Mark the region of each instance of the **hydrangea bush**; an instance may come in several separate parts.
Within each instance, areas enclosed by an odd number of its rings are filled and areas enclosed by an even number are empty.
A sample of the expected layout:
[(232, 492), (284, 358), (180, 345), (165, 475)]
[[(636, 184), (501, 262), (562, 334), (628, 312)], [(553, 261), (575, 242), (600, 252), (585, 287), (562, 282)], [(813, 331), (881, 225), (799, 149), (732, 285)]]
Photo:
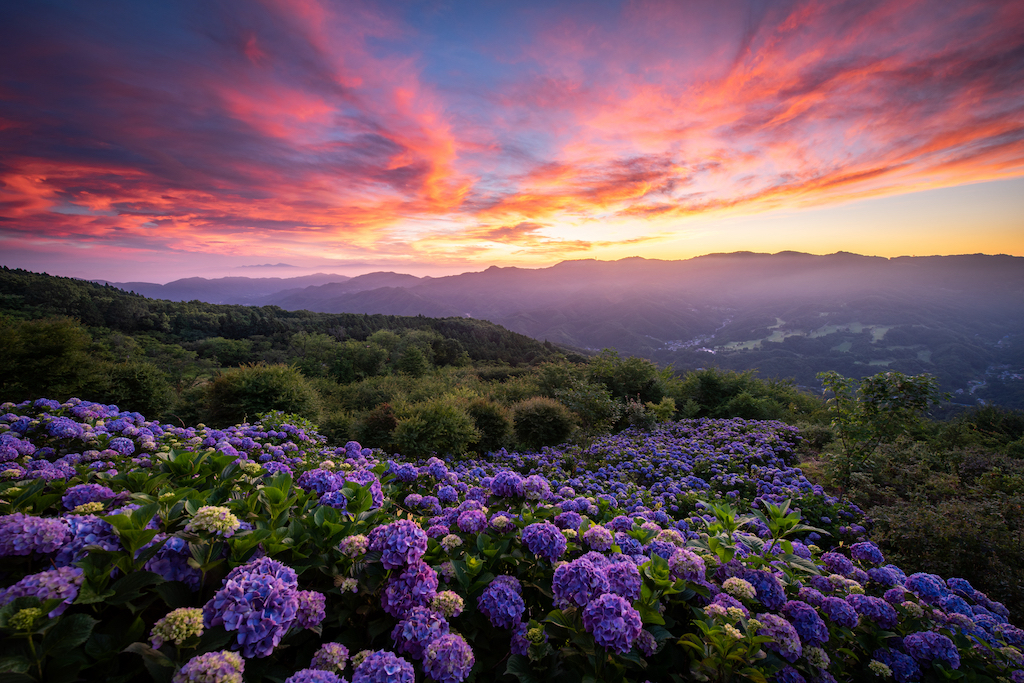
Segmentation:
[(45, 400), (0, 406), (0, 672), (2, 680), (217, 681), (521, 681), (846, 681), (892, 679), (899, 683), (948, 679), (1024, 681), (1024, 632), (1009, 622), (1006, 608), (961, 579), (907, 573), (884, 560), (859, 509), (828, 496), (792, 465), (797, 431), (776, 421), (694, 420), (598, 439), (590, 447), (493, 454), (474, 460), (409, 459), (371, 451), (354, 442), (332, 449), (311, 428), (275, 414), (228, 429), (161, 425), (111, 405)]

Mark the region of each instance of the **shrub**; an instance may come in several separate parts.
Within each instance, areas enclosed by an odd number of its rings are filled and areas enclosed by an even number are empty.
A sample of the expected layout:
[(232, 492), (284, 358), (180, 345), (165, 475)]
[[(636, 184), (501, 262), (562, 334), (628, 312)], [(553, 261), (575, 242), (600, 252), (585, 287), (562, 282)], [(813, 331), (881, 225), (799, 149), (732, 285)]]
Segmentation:
[(364, 413), (355, 420), (351, 426), (353, 438), (358, 441), (372, 448), (389, 448), (393, 440), (393, 434), (398, 425), (398, 420), (390, 403), (381, 403), (371, 410)]
[(423, 456), (433, 454), (464, 454), (469, 444), (479, 439), (479, 435), (470, 416), (450, 398), (443, 397), (424, 403), (415, 405), (408, 416), (400, 419), (393, 435), (394, 443), (402, 453), (417, 456)]
[(485, 398), (481, 397), (471, 400), (465, 410), (471, 418), (480, 436), (477, 440), (470, 445), (472, 449), (482, 452), (493, 452), (505, 446), (512, 434), (513, 424), (509, 409)]
[(112, 364), (108, 367), (105, 381), (102, 389), (94, 400), (125, 406), (131, 406), (134, 410), (151, 415), (160, 415), (170, 406), (173, 396), (173, 392), (164, 372), (152, 364), (144, 361), (131, 360), (123, 363)]
[(219, 375), (211, 384), (208, 391), (208, 419), (211, 424), (222, 425), (231, 425), (250, 419), (262, 413), (279, 410), (316, 420), (319, 416), (320, 398), (304, 376), (297, 369), (282, 365), (253, 364), (230, 370)]
[(568, 438), (575, 426), (572, 415), (564, 405), (552, 399), (544, 397), (535, 397), (517, 403), (514, 407), (514, 431), (517, 442), (524, 447), (537, 450), (545, 446), (553, 446), (563, 442)]

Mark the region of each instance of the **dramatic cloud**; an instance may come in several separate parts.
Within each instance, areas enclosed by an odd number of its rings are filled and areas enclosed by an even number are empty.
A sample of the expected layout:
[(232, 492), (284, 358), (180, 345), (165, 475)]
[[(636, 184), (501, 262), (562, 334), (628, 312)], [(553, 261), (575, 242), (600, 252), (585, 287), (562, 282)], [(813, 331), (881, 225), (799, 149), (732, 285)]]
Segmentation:
[(1024, 172), (1024, 4), (1013, 0), (936, 3), (910, 0), (563, 3), (370, 3), (288, 0), (140, 3), (125, 0), (106, 3), (7, 3), (0, 15), (0, 249), (165, 260), (193, 254), (295, 263), (425, 261), (456, 264), (532, 261), (652, 244), (687, 234), (695, 218), (758, 214), (1022, 176)]

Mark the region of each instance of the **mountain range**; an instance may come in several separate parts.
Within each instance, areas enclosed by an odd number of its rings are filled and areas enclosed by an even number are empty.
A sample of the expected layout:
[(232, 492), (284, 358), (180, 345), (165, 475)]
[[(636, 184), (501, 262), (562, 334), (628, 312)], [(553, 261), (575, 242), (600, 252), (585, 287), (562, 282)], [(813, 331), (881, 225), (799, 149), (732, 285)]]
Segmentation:
[(629, 258), (616, 261), (575, 260), (540, 269), (498, 268), (444, 277), (419, 277), (386, 271), (351, 277), (323, 273), (300, 278), (192, 278), (164, 284), (109, 283), (153, 298), (261, 305), (335, 313), (373, 313), (485, 319), (534, 338), (584, 350), (614, 349), (684, 369), (709, 365), (738, 370), (757, 369), (765, 377), (794, 377), (800, 385), (815, 385), (815, 372), (832, 369), (854, 377), (889, 369), (910, 373), (933, 372), (946, 388), (972, 403), (981, 397), (1013, 404), (1024, 387), (1024, 257), (981, 255), (881, 258), (841, 252), (822, 256), (793, 252), (770, 254), (739, 252), (672, 261)]

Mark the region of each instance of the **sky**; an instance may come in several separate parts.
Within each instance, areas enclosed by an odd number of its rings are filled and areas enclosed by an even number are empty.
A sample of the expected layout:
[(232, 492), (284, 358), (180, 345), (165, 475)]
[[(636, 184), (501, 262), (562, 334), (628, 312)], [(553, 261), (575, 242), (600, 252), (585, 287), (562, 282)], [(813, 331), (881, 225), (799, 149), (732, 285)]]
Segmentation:
[(91, 279), (161, 282), (192, 276), (291, 277), (320, 271), (350, 275), (382, 270), (437, 276), (501, 266), (545, 267), (566, 259), (685, 258), (713, 252), (843, 251), (882, 256), (982, 253), (1024, 255), (1024, 4), (1018, 0), (833, 0), (739, 0), (643, 2), (262, 0), (58, 1), (34, 0), (0, 6), (0, 265)]

